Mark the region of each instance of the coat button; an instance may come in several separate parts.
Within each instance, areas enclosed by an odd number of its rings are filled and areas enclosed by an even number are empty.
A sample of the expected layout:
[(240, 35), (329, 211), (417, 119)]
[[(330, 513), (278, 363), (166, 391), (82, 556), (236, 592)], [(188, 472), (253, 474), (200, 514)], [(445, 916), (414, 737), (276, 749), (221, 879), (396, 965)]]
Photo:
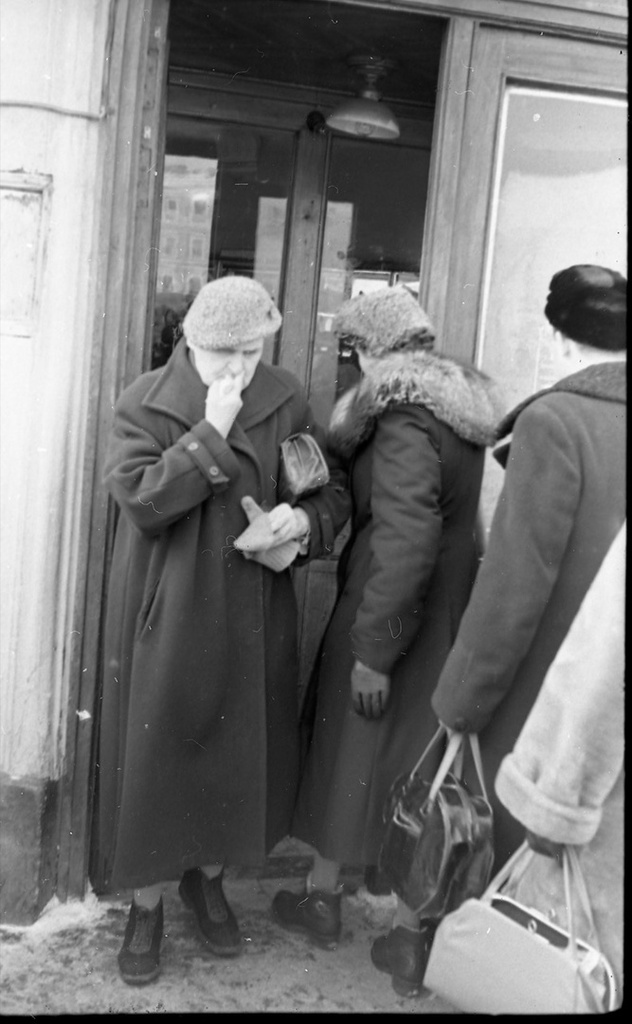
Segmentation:
[(193, 441), (194, 442), (189, 443), (187, 447), (189, 451), (195, 451), (199, 448), (199, 444), (197, 442)]
[(212, 476), (216, 476), (219, 474), (219, 470), (217, 466), (212, 466), (209, 470), (209, 474)]

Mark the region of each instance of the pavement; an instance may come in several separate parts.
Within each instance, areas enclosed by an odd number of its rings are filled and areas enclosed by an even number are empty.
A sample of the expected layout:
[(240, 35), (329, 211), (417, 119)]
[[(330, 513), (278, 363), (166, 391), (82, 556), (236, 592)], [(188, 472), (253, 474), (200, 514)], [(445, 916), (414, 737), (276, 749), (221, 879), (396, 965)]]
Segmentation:
[(33, 926), (0, 926), (0, 1015), (38, 1016), (72, 1014), (301, 1013), (359, 1013), (442, 1014), (459, 1012), (426, 990), (414, 998), (402, 998), (393, 991), (389, 976), (376, 970), (370, 961), (370, 946), (375, 937), (388, 931), (395, 903), (394, 896), (373, 896), (365, 888), (361, 871), (343, 871), (343, 933), (336, 951), (320, 950), (301, 935), (285, 931), (272, 920), (270, 908), (273, 897), (281, 887), (299, 891), (311, 861), (299, 844), (286, 840), (258, 871), (226, 868), (224, 888), (245, 936), (245, 953), (237, 959), (221, 960), (206, 951), (197, 932), (194, 917), (181, 903), (175, 882), (168, 885), (164, 900), (165, 937), (161, 949), (162, 972), (156, 981), (140, 988), (126, 985), (120, 977), (116, 961), (128, 914), (130, 893), (98, 898), (91, 890), (84, 899), (61, 904), (54, 898)]

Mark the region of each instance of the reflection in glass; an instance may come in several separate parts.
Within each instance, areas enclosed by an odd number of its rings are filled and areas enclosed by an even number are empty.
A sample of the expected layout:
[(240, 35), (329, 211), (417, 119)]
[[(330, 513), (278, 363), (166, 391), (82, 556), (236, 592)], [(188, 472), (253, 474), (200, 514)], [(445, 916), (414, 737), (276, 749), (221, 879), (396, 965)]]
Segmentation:
[(405, 280), (418, 284), (428, 173), (428, 151), (411, 147), (382, 145), (334, 137), (327, 187), (327, 204), (321, 263), (310, 393), (310, 398), (316, 416), (327, 423), (336, 397), (358, 380), (359, 372), (354, 354), (340, 348), (330, 329), (333, 317), (344, 300), (363, 291)]
[[(627, 276), (627, 107), (623, 100), (513, 86), (505, 94), (496, 158), (496, 168), (479, 339), (478, 364), (502, 384), (510, 408), (530, 394), (553, 383), (558, 376), (551, 329), (543, 314), (549, 282), (555, 272), (576, 263), (596, 263), (616, 269)], [(502, 482), (502, 471), (490, 457), (485, 475), (482, 501), (485, 524), (488, 528)]]
[[(199, 289), (208, 281), (230, 274), (253, 276), (265, 286), (277, 302), (280, 294), (288, 192), (291, 173), (293, 138), (290, 132), (257, 129), (242, 125), (212, 123), (173, 115), (168, 122), (160, 233), (158, 272), (153, 336), (152, 367), (160, 366), (166, 361), (182, 332), (182, 318)], [(265, 350), (264, 357), (270, 359), (273, 352)]]

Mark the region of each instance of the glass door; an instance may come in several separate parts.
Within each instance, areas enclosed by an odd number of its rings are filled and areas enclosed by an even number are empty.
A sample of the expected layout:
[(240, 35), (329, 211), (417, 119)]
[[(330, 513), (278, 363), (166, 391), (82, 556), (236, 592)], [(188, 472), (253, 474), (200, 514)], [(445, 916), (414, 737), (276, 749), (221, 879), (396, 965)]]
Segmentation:
[(419, 285), (421, 250), (428, 183), (429, 149), (410, 146), (371, 143), (335, 135), (332, 142), (326, 189), (326, 209), (318, 288), (311, 374), (310, 397), (316, 414), (327, 423), (335, 400), (359, 376), (352, 353), (339, 349), (331, 331), (333, 317), (343, 301), (368, 290), (407, 281), (417, 292)]
[[(230, 274), (253, 276), (266, 287), (276, 302), (280, 304), (288, 200), (291, 186), (294, 136), (290, 131), (232, 123), (217, 124), (181, 117), (168, 119), (162, 202), (157, 283), (152, 345), (152, 368), (164, 364), (181, 334), (182, 319), (196, 294), (207, 281)], [(275, 353), (267, 350), (263, 357), (271, 361)]]

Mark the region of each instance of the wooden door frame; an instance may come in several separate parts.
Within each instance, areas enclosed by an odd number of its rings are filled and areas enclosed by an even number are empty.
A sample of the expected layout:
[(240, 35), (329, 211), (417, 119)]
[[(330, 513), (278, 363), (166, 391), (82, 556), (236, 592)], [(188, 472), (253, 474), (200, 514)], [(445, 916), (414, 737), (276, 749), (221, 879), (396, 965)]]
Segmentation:
[[(479, 24), (474, 27), (465, 80), (461, 83), (467, 98), (462, 110), (458, 151), (459, 164), (465, 170), (457, 176), (452, 194), (442, 193), (435, 197), (438, 204), (437, 219), (447, 237), (447, 251), (444, 255), (440, 275), (444, 283), (440, 306), (447, 352), (465, 360), (474, 362), (477, 355), (492, 210), (497, 136), (506, 86), (511, 83), (542, 88), (589, 90), (604, 95), (626, 98), (625, 57), (621, 45), (599, 39), (583, 40), (543, 35), (538, 32)], [(476, 75), (476, 68), (485, 67), (485, 76)]]
[[(73, 619), (73, 642), (68, 655), (70, 685), (64, 772), (57, 794), (50, 860), (56, 863), (56, 892), (60, 899), (85, 896), (93, 806), (101, 667), (101, 633), (107, 573), (113, 538), (113, 510), (101, 480), (114, 404), (122, 388), (141, 372), (149, 344), (151, 282), (155, 279), (152, 207), (160, 184), (160, 168), (155, 166), (161, 130), (161, 105), (157, 100), (166, 90), (168, 0), (149, 0), (139, 5), (133, 0), (111, 0), (111, 41), (106, 56), (110, 63), (105, 101), (108, 115), (104, 125), (99, 158), (102, 170), (95, 309), (86, 450), (82, 486), (84, 497), (78, 556), (82, 571), (76, 591)], [(130, 345), (130, 338), (143, 341)]]

